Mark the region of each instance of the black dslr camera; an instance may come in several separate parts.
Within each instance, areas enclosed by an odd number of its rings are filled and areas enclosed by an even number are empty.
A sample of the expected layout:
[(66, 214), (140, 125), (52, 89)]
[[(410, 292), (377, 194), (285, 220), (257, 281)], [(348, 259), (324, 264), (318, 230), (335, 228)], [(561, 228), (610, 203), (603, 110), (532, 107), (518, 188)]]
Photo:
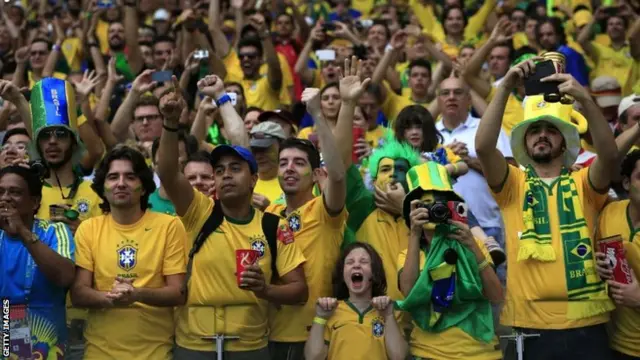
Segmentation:
[(29, 166), (32, 172), (36, 174), (40, 179), (44, 179), (48, 178), (50, 174), (49, 169), (45, 164), (43, 161), (39, 160), (29, 161)]
[(440, 224), (445, 223), (452, 219), (452, 215), (451, 211), (446, 203), (441, 201), (436, 201), (430, 204), (422, 202), (417, 206), (428, 210), (429, 214), (429, 222), (436, 223)]

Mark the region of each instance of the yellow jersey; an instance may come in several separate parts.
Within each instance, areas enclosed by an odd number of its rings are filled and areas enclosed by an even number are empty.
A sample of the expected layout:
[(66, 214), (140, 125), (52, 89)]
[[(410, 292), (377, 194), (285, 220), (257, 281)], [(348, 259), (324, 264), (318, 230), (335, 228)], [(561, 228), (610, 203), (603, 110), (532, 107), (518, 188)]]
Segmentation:
[(61, 50), (69, 66), (71, 71), (81, 71), (81, 63), (83, 55), (83, 51), (82, 42), (79, 38), (75, 37), (65, 39), (61, 46)]
[[(236, 277), (236, 250), (245, 249), (256, 249), (260, 254), (258, 263), (262, 269), (267, 282), (271, 282), (271, 253), (261, 225), (263, 212), (252, 208), (251, 220), (241, 221), (226, 217), (220, 226), (207, 238), (199, 252), (193, 258), (192, 276), (189, 282), (187, 305), (177, 310), (176, 342), (180, 346), (188, 349), (200, 351), (211, 351), (215, 344), (201, 337), (222, 334), (230, 336), (241, 336), (239, 340), (231, 341), (225, 344), (225, 351), (245, 351), (261, 349), (267, 346), (268, 324), (268, 302), (256, 297), (253, 292), (238, 287)], [(186, 213), (181, 219), (188, 234), (187, 252), (191, 249), (196, 236), (213, 210), (214, 201), (198, 191), (194, 191), (194, 197)], [(305, 262), (303, 254), (294, 242), (286, 243), (278, 240), (276, 265), (280, 276), (285, 275)]]
[[(411, 333), (410, 342), (410, 349), (411, 355), (418, 357), (431, 359), (466, 360), (491, 360), (502, 359), (502, 354), (499, 347), (497, 335), (490, 343), (484, 343), (477, 340), (456, 326), (439, 333), (424, 331), (415, 324)], [(476, 238), (474, 239), (489, 263), (493, 264), (491, 257), (484, 243)], [(400, 254), (397, 261), (399, 270), (397, 276), (399, 277), (405, 262), (408, 249), (404, 249)], [(420, 251), (419, 259), (419, 268), (421, 272), (424, 268), (426, 259), (423, 251)]]
[(50, 205), (57, 205), (64, 204), (68, 205), (79, 213), (79, 219), (83, 221), (96, 216), (102, 215), (102, 211), (99, 206), (102, 202), (99, 196), (95, 193), (91, 187), (91, 182), (80, 178), (76, 181), (79, 181), (78, 189), (73, 199), (64, 199), (63, 196), (69, 196), (73, 185), (63, 189), (45, 182), (42, 188), (42, 197), (40, 206), (36, 218), (50, 220)]
[[(623, 200), (610, 203), (605, 207), (600, 216), (599, 221), (598, 239), (616, 235), (620, 235), (622, 237), (627, 259), (635, 274), (640, 274), (640, 229), (634, 228), (629, 215), (629, 200)], [(637, 333), (640, 328), (640, 312), (636, 309), (618, 305), (612, 315), (611, 328), (609, 334), (611, 347), (615, 350), (624, 354), (635, 357), (640, 357), (640, 334)]]
[[(239, 59), (235, 50), (231, 49), (223, 60), (228, 73), (225, 78), (225, 82), (235, 82), (240, 83), (243, 87), (245, 95), (245, 99), (248, 107), (255, 106), (266, 111), (281, 108), (281, 105), (291, 105), (292, 102), (290, 90), (294, 86), (292, 71), (284, 55), (277, 53), (282, 74), (282, 85), (280, 91), (274, 91), (266, 80), (268, 71), (268, 65), (264, 62), (258, 71), (260, 76), (258, 80), (245, 80)], [(265, 79), (266, 88), (261, 84)]]
[(272, 203), (283, 196), (283, 192), (280, 186), (278, 177), (277, 176), (272, 179), (268, 180), (261, 179), (259, 178), (254, 189), (254, 194), (259, 194), (264, 196)]
[(307, 260), (304, 266), (306, 280), (309, 291), (308, 301), (302, 306), (284, 306), (277, 307), (271, 306), (269, 320), (271, 341), (286, 342), (305, 342), (315, 314), (316, 300), (320, 297), (332, 296), (332, 275), (340, 254), (340, 249), (348, 215), (346, 209), (336, 216), (332, 216), (328, 213), (322, 196), (317, 196), (285, 217), (286, 205), (271, 205), (266, 211), (285, 218), (294, 234), (296, 243)]
[(617, 79), (622, 89), (626, 87), (627, 83), (630, 79), (634, 61), (630, 51), (630, 45), (627, 44), (618, 50), (613, 49), (612, 47), (599, 44), (598, 42), (592, 41), (591, 44), (594, 51), (594, 56), (593, 60), (595, 64), (595, 69), (590, 74), (592, 80), (599, 76), (612, 76)]
[[(98, 216), (82, 222), (75, 235), (76, 247), (76, 265), (93, 273), (94, 289), (104, 292), (110, 291), (117, 276), (134, 279), (133, 286), (137, 288), (161, 288), (165, 286), (165, 276), (185, 273), (186, 267), (185, 254), (186, 232), (178, 218), (167, 215), (147, 211), (136, 223), (129, 225), (122, 225), (115, 222), (111, 215)], [(90, 310), (84, 335), (86, 339), (85, 359), (171, 359), (174, 329), (173, 307), (155, 307), (137, 302), (128, 307)]]
[(429, 106), (429, 103), (420, 103), (413, 100), (410, 98), (411, 91), (405, 92), (403, 90), (403, 95), (399, 95), (396, 93), (385, 83), (386, 91), (387, 95), (382, 105), (382, 110), (388, 121), (388, 126), (393, 127), (396, 119), (399, 114), (405, 107), (413, 105), (421, 105), (427, 110)]
[[(568, 296), (564, 257), (566, 252), (574, 250), (569, 248), (565, 253), (564, 245), (561, 240), (558, 216), (556, 192), (558, 182), (554, 181), (548, 188), (547, 197), (549, 224), (551, 229), (552, 245), (558, 260), (551, 262), (544, 262), (533, 260), (517, 261), (520, 244), (518, 234), (523, 232), (525, 228), (522, 211), (525, 198), (525, 172), (509, 164), (506, 178), (502, 189), (493, 195), (502, 212), (505, 226), (507, 259), (507, 280), (505, 305), (501, 314), (501, 324), (508, 326), (541, 329), (569, 329), (597, 325), (608, 321), (609, 313), (582, 319), (567, 319)], [(588, 167), (569, 174), (575, 183), (578, 196), (581, 201), (583, 214), (591, 235), (598, 213), (603, 207), (607, 199), (607, 193), (599, 194), (592, 186), (588, 177)], [(590, 248), (595, 248), (593, 242)]]
[[(510, 93), (507, 101), (502, 119), (502, 127), (507, 135), (510, 136), (512, 131), (513, 127), (524, 120), (524, 109), (521, 101), (512, 93)], [(490, 103), (494, 97), (496, 93), (497, 89), (495, 86), (492, 86), (489, 94), (486, 99), (487, 103)]]
[(385, 319), (371, 306), (362, 312), (348, 300), (339, 302), (332, 316), (328, 320), (325, 327), (324, 336), (325, 342), (328, 346), (328, 359), (344, 359), (355, 360), (386, 359), (387, 355), (384, 335), (385, 329)]

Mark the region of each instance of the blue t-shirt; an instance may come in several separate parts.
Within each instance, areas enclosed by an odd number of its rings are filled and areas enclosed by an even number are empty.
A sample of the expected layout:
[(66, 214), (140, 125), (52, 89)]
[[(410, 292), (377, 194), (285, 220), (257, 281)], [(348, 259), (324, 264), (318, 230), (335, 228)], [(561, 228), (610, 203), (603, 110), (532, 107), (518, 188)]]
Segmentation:
[[(9, 299), (12, 304), (25, 304), (26, 272), (28, 264), (33, 264), (34, 268), (30, 295), (28, 301), (28, 319), (30, 326), (32, 341), (32, 351), (34, 359), (41, 359), (60, 358), (60, 354), (64, 359), (65, 346), (67, 339), (65, 302), (67, 289), (59, 287), (46, 278), (32, 259), (30, 254), (20, 239), (13, 238), (0, 229), (0, 297)], [(32, 230), (43, 243), (62, 256), (75, 262), (75, 246), (72, 233), (65, 223), (54, 223), (43, 220), (35, 219)]]

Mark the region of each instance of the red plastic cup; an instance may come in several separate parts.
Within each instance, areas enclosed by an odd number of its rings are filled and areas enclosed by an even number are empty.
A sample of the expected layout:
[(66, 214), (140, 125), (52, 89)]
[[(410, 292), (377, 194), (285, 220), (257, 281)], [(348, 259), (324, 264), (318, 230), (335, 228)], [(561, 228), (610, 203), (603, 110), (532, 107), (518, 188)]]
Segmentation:
[(609, 264), (613, 271), (613, 276), (615, 281), (624, 284), (630, 284), (632, 281), (631, 271), (627, 260), (624, 253), (624, 247), (621, 235), (615, 235), (599, 240), (598, 243), (599, 251), (606, 254)]
[(357, 164), (359, 161), (359, 157), (356, 153), (355, 150), (355, 146), (357, 142), (361, 139), (365, 138), (365, 132), (363, 128), (354, 126), (352, 131), (353, 137), (352, 162)]
[(260, 253), (256, 250), (250, 249), (237, 249), (236, 252), (236, 271), (237, 283), (239, 287), (241, 284), (241, 275), (245, 270), (247, 266), (254, 265), (257, 261)]

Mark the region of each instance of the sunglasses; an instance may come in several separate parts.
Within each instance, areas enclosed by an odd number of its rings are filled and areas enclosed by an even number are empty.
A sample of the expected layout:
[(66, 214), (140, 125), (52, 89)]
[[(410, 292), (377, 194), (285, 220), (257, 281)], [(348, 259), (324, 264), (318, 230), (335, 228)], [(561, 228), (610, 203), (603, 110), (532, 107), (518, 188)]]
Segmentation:
[(241, 59), (247, 58), (250, 60), (254, 60), (258, 58), (258, 54), (256, 53), (242, 53), (237, 56)]
[(58, 129), (46, 129), (41, 131), (39, 135), (40, 140), (41, 139), (49, 139), (53, 136), (57, 139), (67, 139), (71, 137), (71, 133), (68, 130), (64, 129), (56, 128)]

